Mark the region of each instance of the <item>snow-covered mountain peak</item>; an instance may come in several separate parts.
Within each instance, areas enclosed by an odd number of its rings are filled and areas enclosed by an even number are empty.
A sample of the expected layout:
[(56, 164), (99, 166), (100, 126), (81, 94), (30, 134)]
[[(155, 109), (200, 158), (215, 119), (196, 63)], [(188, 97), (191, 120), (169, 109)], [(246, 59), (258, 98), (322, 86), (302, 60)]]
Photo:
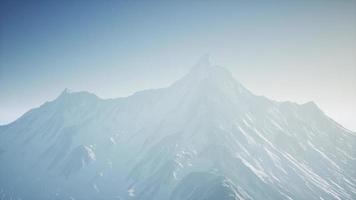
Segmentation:
[(197, 62), (195, 67), (201, 66), (205, 67), (203, 66), (207, 66), (211, 65), (210, 56), (209, 54), (206, 54), (202, 56)]
[(312, 102), (300, 104), (289, 102), (277, 102), (251, 93), (235, 80), (228, 70), (210, 63), (208, 56), (204, 56), (187, 75), (167, 88), (143, 91), (128, 97), (108, 100), (104, 100), (89, 92), (71, 92), (67, 89), (56, 99), (30, 111), (13, 123), (0, 127), (0, 199), (69, 199), (84, 200), (88, 199), (179, 200), (219, 199), (224, 200), (246, 199), (251, 200), (316, 199), (355, 200), (355, 150), (356, 138), (354, 133), (345, 129), (329, 118)]
[(98, 98), (95, 94), (85, 91), (75, 92), (67, 88), (65, 88), (56, 99), (56, 100), (61, 101), (59, 100), (71, 99), (79, 101), (77, 100), (83, 100), (98, 99)]
[(197, 79), (204, 79), (209, 78), (216, 77), (220, 76), (220, 78), (232, 78), (231, 73), (225, 69), (219, 66), (215, 65), (214, 65), (210, 62), (210, 58), (209, 55), (205, 55), (195, 64), (197, 65), (193, 66), (188, 75)]
[(65, 88), (62, 92), (61, 94), (65, 95), (73, 92), (71, 89), (67, 88)]
[(244, 94), (252, 94), (248, 90), (243, 87), (233, 76), (230, 71), (225, 68), (211, 63), (207, 54), (198, 61), (196, 65), (192, 67), (188, 74), (181, 79), (172, 85), (180, 87), (179, 89), (186, 88), (182, 90), (196, 90), (203, 91), (201, 90), (208, 91), (222, 92), (225, 94), (233, 93), (234, 95), (243, 93)]
[[(60, 98), (72, 95), (73, 94), (79, 93), (80, 92), (76, 92), (71, 89), (67, 88), (64, 88), (57, 98)], [(86, 92), (84, 93), (88, 93), (90, 92)]]

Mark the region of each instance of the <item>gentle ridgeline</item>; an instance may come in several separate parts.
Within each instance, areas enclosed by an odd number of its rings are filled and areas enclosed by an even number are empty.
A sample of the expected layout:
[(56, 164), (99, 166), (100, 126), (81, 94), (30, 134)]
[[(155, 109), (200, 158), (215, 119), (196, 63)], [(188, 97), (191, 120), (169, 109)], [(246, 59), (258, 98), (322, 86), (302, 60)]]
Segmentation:
[(71, 93), (66, 90), (56, 99), (30, 111), (13, 123), (0, 127), (0, 199), (45, 200), (51, 199), (66, 200), (131, 200), (229, 200), (246, 199), (267, 200), (290, 199), (330, 199), (349, 200), (356, 199), (356, 134), (345, 129), (327, 116), (312, 102), (301, 105), (289, 102), (277, 102), (251, 93), (235, 80), (228, 71), (220, 67), (211, 65), (207, 59), (203, 59), (184, 77), (167, 88), (142, 91), (128, 97), (106, 100), (86, 92)]

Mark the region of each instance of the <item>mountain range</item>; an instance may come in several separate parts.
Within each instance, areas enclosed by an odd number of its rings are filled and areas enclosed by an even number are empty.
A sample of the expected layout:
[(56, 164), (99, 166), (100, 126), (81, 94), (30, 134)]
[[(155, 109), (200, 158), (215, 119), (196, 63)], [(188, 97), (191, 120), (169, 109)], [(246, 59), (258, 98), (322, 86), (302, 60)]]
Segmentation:
[(252, 93), (239, 83), (228, 70), (210, 63), (208, 58), (203, 58), (182, 78), (166, 88), (141, 91), (127, 97), (111, 99), (102, 99), (88, 92), (72, 92), (65, 90), (54, 100), (31, 110), (12, 123), (0, 127), (0, 199), (45, 200), (49, 199), (64, 200), (115, 200), (236, 200), (321, 199), (349, 200), (356, 199), (356, 133), (346, 129), (329, 117), (313, 102), (302, 104), (275, 101)]

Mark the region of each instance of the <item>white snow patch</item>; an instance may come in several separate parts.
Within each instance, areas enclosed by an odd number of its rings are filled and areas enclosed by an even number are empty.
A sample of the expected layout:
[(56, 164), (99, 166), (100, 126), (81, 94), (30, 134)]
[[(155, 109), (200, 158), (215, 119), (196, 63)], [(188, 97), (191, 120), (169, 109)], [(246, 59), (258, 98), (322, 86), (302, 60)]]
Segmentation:
[(248, 144), (257, 144), (255, 140), (239, 126), (238, 127), (239, 131), (244, 135), (247, 140)]
[(313, 172), (313, 171), (303, 164), (299, 162), (295, 159), (289, 154), (288, 153), (284, 153), (284, 157), (292, 163), (298, 170), (304, 174), (307, 179), (317, 187), (318, 187), (327, 193), (331, 195), (336, 199), (341, 200), (341, 199), (338, 194), (338, 193), (333, 190), (333, 186), (332, 188), (329, 183), (319, 176)]
[(280, 160), (280, 158), (275, 154), (267, 148), (264, 148), (264, 149), (272, 160), (275, 166), (279, 169), (284, 173), (287, 174), (286, 170), (282, 167)]
[(317, 148), (309, 141), (307, 141), (308, 145), (314, 149), (316, 151), (324, 158), (332, 164), (336, 169), (341, 170), (341, 168), (331, 159), (325, 154)]
[(336, 149), (343, 154), (343, 155), (349, 159), (354, 160), (356, 160), (356, 158), (350, 155), (343, 150), (339, 148)]
[(84, 146), (84, 147), (87, 152), (90, 159), (90, 160), (94, 160), (92, 161), (96, 160), (96, 157), (94, 152), (92, 148), (92, 145), (89, 146), (91, 147)]
[(117, 144), (115, 139), (112, 137), (110, 137), (110, 142), (114, 145), (116, 145)]
[(99, 193), (100, 191), (97, 185), (95, 184), (93, 184), (93, 187), (95, 191)]
[(127, 190), (129, 196), (132, 197), (136, 196), (135, 195), (135, 190), (132, 186), (129, 190), (128, 188), (128, 192)]
[(266, 182), (266, 180), (264, 179), (268, 178), (268, 176), (262, 169), (258, 169), (251, 164), (245, 159), (241, 156), (238, 156), (238, 158), (242, 161), (245, 166), (246, 166), (254, 173), (263, 181)]

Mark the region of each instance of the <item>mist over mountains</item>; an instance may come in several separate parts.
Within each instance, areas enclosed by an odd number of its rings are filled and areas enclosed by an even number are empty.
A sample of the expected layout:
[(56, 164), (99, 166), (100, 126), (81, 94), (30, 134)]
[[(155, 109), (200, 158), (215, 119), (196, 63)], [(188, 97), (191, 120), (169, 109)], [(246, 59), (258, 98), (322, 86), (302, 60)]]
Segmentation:
[(315, 103), (298, 104), (290, 102), (279, 102), (255, 95), (234, 79), (230, 72), (221, 67), (210, 64), (208, 58), (203, 58), (187, 75), (166, 88), (141, 91), (128, 97), (113, 99), (100, 99), (96, 95), (86, 92), (71, 92), (64, 90), (56, 99), (30, 111), (14, 122), (0, 127), (0, 199), (37, 199), (85, 200), (90, 199), (186, 200), (295, 199), (356, 199), (356, 134), (344, 128), (324, 114)]

